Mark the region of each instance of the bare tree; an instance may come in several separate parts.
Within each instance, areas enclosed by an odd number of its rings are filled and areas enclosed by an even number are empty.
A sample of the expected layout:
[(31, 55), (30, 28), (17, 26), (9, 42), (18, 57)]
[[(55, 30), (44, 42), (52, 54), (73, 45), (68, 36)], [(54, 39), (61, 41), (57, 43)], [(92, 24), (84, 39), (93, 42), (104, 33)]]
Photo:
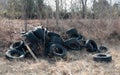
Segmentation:
[(58, 27), (59, 21), (59, 0), (56, 0), (56, 24)]
[(27, 5), (26, 7), (27, 1), (27, 0), (24, 1), (22, 0), (23, 4), (24, 2), (23, 7), (23, 12), (24, 24), (24, 32), (27, 32), (28, 29), (26, 28), (28, 27), (27, 24), (27, 14), (26, 16), (27, 12), (26, 14), (27, 9), (26, 11)]
[(104, 18), (111, 17), (109, 16), (111, 12), (111, 6), (108, 2), (107, 0), (97, 0), (99, 1), (94, 0), (93, 3), (93, 5), (92, 10), (95, 18)]
[(82, 18), (84, 19), (86, 17), (86, 13), (87, 3), (88, 0), (79, 0), (81, 1), (82, 9)]

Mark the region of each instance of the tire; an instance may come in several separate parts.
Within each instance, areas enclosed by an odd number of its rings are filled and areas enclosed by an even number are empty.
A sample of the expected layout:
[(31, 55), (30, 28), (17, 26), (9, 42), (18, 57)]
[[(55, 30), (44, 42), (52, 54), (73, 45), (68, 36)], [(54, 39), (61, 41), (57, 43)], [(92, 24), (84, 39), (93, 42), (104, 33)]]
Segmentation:
[(67, 36), (70, 38), (77, 38), (79, 40), (84, 40), (84, 37), (80, 34), (72, 34)]
[(68, 29), (70, 30), (66, 31), (66, 34), (70, 35), (73, 34), (78, 34), (77, 29), (75, 28), (71, 28), (73, 29)]
[[(19, 59), (23, 59), (25, 57), (25, 53), (21, 51), (15, 49), (12, 49), (8, 50), (5, 54), (6, 58), (9, 59), (17, 59), (18, 60)], [(13, 56), (16, 55), (18, 56)]]
[(79, 35), (77, 34), (68, 34), (68, 37), (71, 38), (79, 38)]
[(34, 35), (36, 35), (36, 37), (38, 37), (40, 39), (44, 40), (44, 39), (46, 35), (43, 29), (38, 28), (33, 31)]
[(36, 43), (40, 41), (33, 33), (34, 32), (30, 31), (28, 32), (23, 36), (26, 37), (27, 40), (31, 43)]
[(14, 43), (10, 45), (10, 49), (22, 50), (25, 46), (23, 41), (17, 41), (19, 42), (14, 42)]
[(81, 47), (79, 42), (76, 38), (72, 38), (67, 40), (64, 42), (64, 44), (65, 46), (72, 50), (81, 50)]
[(90, 52), (97, 52), (98, 50), (98, 48), (96, 42), (92, 40), (88, 40), (87, 39), (86, 44), (85, 46), (87, 51)]
[(57, 44), (61, 44), (62, 46), (63, 42), (63, 41), (61, 37), (58, 37), (54, 36), (56, 37), (51, 37), (50, 40), (50, 42), (57, 43)]
[(69, 38), (78, 38), (76, 39), (80, 40), (85, 38), (80, 34), (78, 34), (78, 31), (74, 28), (73, 28), (69, 30), (65, 33), (67, 34)]
[(112, 60), (112, 56), (109, 54), (100, 53), (93, 55), (93, 60), (97, 62), (111, 62)]
[(78, 29), (73, 28), (67, 31), (66, 32), (66, 33), (69, 39), (70, 38), (78, 38), (79, 36), (77, 30)]
[(34, 28), (35, 30), (40, 29), (44, 30), (42, 31), (47, 31), (47, 28), (45, 28), (42, 26), (38, 26)]
[(54, 32), (48, 32), (48, 36), (51, 38), (52, 37), (60, 37), (60, 35)]
[(104, 46), (99, 46), (98, 48), (99, 52), (104, 52), (108, 51), (108, 48)]
[(55, 43), (51, 42), (47, 42), (49, 43), (46, 43), (44, 51), (44, 55), (47, 56), (48, 56), (48, 55), (50, 51), (50, 46)]
[(49, 55), (52, 56), (65, 57), (67, 53), (66, 47), (65, 49), (62, 45), (58, 44), (52, 44), (49, 49), (50, 51), (49, 50)]

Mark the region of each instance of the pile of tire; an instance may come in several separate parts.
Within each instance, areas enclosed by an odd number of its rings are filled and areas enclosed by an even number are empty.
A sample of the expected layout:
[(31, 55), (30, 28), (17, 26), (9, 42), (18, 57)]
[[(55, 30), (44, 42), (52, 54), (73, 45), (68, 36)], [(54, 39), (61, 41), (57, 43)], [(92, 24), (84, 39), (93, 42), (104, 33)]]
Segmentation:
[(34, 30), (26, 32), (27, 33), (22, 33), (22, 40), (20, 41), (15, 42), (11, 44), (9, 50), (7, 50), (5, 54), (6, 58), (11, 60), (14, 59), (22, 59), (26, 57), (30, 54), (25, 44), (25, 42), (27, 43), (32, 51), (36, 56), (40, 55), (38, 52), (38, 48), (39, 46), (43, 47), (44, 50), (43, 51), (44, 55), (47, 56), (54, 57), (52, 56), (65, 57), (67, 53), (67, 49), (65, 48), (63, 44), (64, 42), (60, 35), (54, 32), (50, 31), (47, 30), (47, 29), (40, 26), (39, 27), (35, 27)]
[[(67, 38), (66, 40), (62, 38), (59, 34), (55, 32), (49, 31), (45, 28), (41, 26), (37, 26), (39, 27), (35, 27), (34, 30), (30, 31), (27, 32), (22, 34), (22, 38), (23, 38), (21, 41), (15, 42), (12, 44), (11, 44), (9, 49), (6, 53), (6, 55), (5, 53), (7, 59), (22, 59), (28, 56), (29, 52), (25, 44), (26, 41), (27, 43), (31, 49), (33, 53), (37, 56), (40, 55), (38, 51), (38, 50), (40, 46), (44, 49), (43, 52), (45, 56), (46, 56), (55, 57), (53, 56), (60, 57), (65, 57), (67, 55), (67, 51), (70, 50), (81, 50), (85, 47), (88, 52), (101, 52), (103, 50), (107, 50), (107, 48), (103, 46), (98, 47), (95, 41), (91, 40), (86, 40), (84, 36), (78, 33), (77, 29), (73, 28), (68, 30), (69, 31), (66, 31)], [(102, 57), (104, 56), (102, 55), (101, 55)]]

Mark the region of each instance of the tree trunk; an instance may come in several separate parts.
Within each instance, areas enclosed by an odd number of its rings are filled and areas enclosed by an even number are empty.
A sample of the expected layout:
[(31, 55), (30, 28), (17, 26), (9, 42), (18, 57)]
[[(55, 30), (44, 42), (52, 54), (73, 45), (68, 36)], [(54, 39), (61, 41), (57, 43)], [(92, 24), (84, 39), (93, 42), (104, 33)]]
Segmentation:
[(85, 19), (86, 15), (86, 10), (87, 4), (87, 0), (81, 0), (82, 8), (82, 18)]
[(86, 8), (83, 4), (82, 11), (82, 18), (85, 19), (86, 15)]
[(59, 0), (56, 0), (56, 25), (59, 26)]

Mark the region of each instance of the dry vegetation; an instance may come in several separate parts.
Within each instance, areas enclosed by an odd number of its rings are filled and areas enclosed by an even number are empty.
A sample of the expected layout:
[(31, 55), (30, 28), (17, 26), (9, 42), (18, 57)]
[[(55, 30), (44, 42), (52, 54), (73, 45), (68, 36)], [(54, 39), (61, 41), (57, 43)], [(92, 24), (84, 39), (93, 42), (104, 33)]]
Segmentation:
[[(58, 58), (53, 58), (51, 59), (42, 57), (38, 59), (40, 60), (39, 64), (37, 61), (37, 63), (30, 59), (26, 59), (22, 61), (9, 61), (5, 59), (4, 54), (5, 52), (8, 48), (11, 42), (15, 41), (20, 39), (20, 33), (24, 28), (24, 21), (22, 20), (11, 20), (3, 19), (1, 20), (0, 21), (0, 75), (120, 75), (120, 52), (120, 46), (119, 48), (120, 40), (120, 19), (112, 20), (108, 20), (104, 19), (100, 20), (94, 20), (90, 19), (82, 20), (72, 20), (72, 23), (70, 20), (60, 21), (60, 26), (59, 28), (55, 26), (55, 24), (54, 20), (49, 20), (47, 24), (46, 25), (46, 21), (30, 20), (28, 21), (29, 29), (33, 29), (34, 26), (40, 25), (40, 23), (49, 30), (56, 31), (61, 34), (66, 34), (64, 32), (68, 29), (72, 27), (76, 27), (78, 29), (79, 33), (83, 34), (87, 39), (94, 39), (99, 45), (101, 44), (106, 45), (109, 49), (108, 53), (112, 54), (113, 58), (113, 61), (110, 63), (97, 63), (92, 60), (92, 54), (85, 51), (86, 50), (78, 51), (69, 51), (67, 55), (67, 59), (65, 60)], [(65, 35), (63, 35), (64, 38)]]

